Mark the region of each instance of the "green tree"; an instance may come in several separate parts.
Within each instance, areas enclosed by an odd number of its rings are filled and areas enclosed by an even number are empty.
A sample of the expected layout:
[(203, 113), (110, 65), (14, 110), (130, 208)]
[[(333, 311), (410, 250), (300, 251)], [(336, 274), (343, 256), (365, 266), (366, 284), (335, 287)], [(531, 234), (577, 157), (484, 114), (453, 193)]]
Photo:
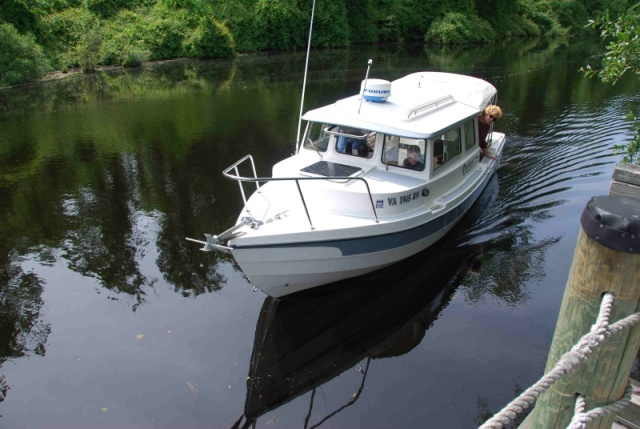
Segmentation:
[[(640, 37), (637, 32), (640, 27), (640, 2), (630, 8), (622, 15), (615, 19), (611, 18), (609, 12), (597, 19), (589, 21), (588, 26), (600, 31), (600, 36), (606, 44), (606, 52), (601, 64), (601, 68), (595, 69), (588, 65), (580, 70), (590, 77), (596, 76), (606, 83), (615, 84), (625, 73), (629, 72), (638, 75), (640, 74)], [(632, 111), (626, 116), (632, 121), (634, 133), (631, 141), (626, 144), (613, 146), (616, 153), (624, 152), (623, 163), (635, 163), (640, 165), (640, 122)]]
[(0, 0), (0, 22), (7, 22), (12, 24), (21, 33), (25, 33), (33, 30), (37, 25), (37, 10), (32, 2), (24, 0)]
[(0, 86), (12, 85), (32, 81), (41, 77), (50, 67), (42, 51), (42, 49), (35, 41), (34, 36), (30, 34), (22, 35), (18, 31), (11, 23), (0, 24), (0, 71)]
[(226, 26), (209, 17), (203, 17), (191, 34), (185, 41), (185, 51), (191, 56), (197, 58), (232, 58), (235, 54), (235, 47), (233, 38)]

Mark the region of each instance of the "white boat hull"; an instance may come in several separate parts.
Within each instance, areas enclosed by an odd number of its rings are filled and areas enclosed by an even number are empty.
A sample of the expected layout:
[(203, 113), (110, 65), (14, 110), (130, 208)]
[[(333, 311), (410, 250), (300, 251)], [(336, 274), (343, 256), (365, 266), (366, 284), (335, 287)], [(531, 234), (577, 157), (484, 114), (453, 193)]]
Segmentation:
[(374, 252), (343, 256), (339, 247), (329, 247), (330, 243), (321, 244), (316, 247), (312, 245), (296, 247), (270, 247), (266, 249), (233, 249), (232, 254), (252, 283), (268, 295), (276, 298), (315, 287), (366, 274), (404, 259), (425, 249), (437, 241), (456, 224), (452, 223), (449, 227), (430, 236), (401, 247)]
[(231, 250), (232, 255), (252, 284), (270, 296), (277, 298), (319, 286), (366, 274), (400, 261), (424, 250), (438, 241), (455, 226), (478, 198), (493, 174), (487, 174), (477, 188), (458, 206), (415, 228), (385, 235), (316, 242), (244, 247), (236, 247)]

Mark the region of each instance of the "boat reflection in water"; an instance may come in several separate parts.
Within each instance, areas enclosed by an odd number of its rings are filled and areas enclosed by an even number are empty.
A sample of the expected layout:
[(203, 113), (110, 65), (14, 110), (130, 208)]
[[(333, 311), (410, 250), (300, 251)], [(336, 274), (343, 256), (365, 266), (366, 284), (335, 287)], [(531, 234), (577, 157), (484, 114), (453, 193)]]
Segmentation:
[(428, 249), (400, 263), (374, 273), (349, 280), (349, 287), (344, 287), (345, 281), (280, 299), (265, 298), (257, 324), (248, 380), (244, 415), (234, 424), (233, 429), (253, 427), (260, 416), (308, 392), (312, 392), (309, 414), (313, 407), (315, 389), (366, 359), (366, 363), (359, 367), (363, 376), (359, 389), (344, 405), (317, 420), (312, 426), (308, 426), (308, 415), (304, 427), (316, 427), (357, 400), (364, 386), (371, 359), (398, 356), (408, 352), (420, 343), (426, 331), (446, 306), (459, 283), (475, 250), (471, 245), (461, 249)]

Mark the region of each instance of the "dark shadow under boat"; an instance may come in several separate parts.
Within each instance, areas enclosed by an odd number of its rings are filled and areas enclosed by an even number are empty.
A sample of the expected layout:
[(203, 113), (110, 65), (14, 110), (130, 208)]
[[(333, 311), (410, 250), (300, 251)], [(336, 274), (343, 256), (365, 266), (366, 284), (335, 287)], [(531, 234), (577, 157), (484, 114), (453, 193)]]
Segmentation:
[[(327, 382), (367, 358), (361, 389), (342, 409), (356, 401), (366, 378), (370, 359), (398, 356), (406, 353), (420, 343), (426, 331), (447, 305), (468, 265), (468, 260), (477, 248), (467, 247), (446, 250), (435, 248), (422, 252), (402, 262), (371, 274), (278, 299), (266, 297), (257, 324), (248, 380), (244, 415), (246, 422), (241, 426), (242, 416), (233, 428), (250, 427), (262, 415)], [(334, 412), (320, 421), (316, 426), (330, 417)]]

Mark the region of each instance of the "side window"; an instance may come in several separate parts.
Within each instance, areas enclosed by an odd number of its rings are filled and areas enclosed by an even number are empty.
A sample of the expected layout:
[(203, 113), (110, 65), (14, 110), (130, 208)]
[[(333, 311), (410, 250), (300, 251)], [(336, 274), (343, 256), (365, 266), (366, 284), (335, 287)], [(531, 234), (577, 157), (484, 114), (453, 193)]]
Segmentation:
[(433, 151), (433, 169), (434, 171), (444, 164), (444, 140), (441, 138), (434, 140)]
[(457, 128), (447, 132), (444, 139), (445, 143), (444, 158), (444, 163), (448, 162), (452, 160), (461, 154), (462, 150), (461, 141), (461, 128)]
[(460, 155), (462, 151), (462, 140), (461, 136), (462, 128), (456, 128), (445, 133), (435, 138), (433, 142), (433, 170), (435, 171), (443, 165), (451, 161)]
[(382, 162), (388, 165), (392, 165), (412, 170), (423, 171), (425, 166), (425, 161), (426, 145), (424, 140), (385, 135), (382, 156)]
[(475, 129), (473, 120), (469, 120), (464, 124), (463, 128), (465, 143), (465, 150), (470, 151), (474, 149), (476, 141), (475, 138)]
[(330, 134), (328, 133), (329, 127), (327, 124), (313, 123), (309, 123), (304, 137), (303, 146), (304, 149), (312, 150), (313, 151), (326, 152), (328, 147), (330, 138)]

